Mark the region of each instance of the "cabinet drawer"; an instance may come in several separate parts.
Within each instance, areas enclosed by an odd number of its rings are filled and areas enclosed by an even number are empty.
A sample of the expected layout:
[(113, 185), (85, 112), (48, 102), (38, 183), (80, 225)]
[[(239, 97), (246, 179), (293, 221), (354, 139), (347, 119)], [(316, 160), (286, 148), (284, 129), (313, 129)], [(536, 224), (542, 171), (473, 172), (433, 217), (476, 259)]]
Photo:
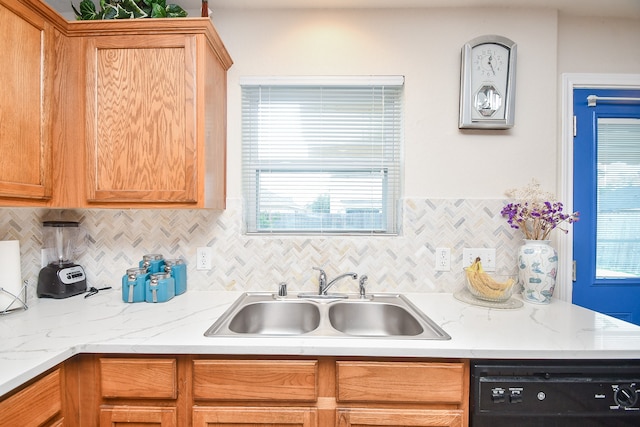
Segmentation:
[(266, 407), (219, 407), (197, 406), (193, 410), (193, 427), (243, 427), (266, 426), (291, 427), (314, 427), (318, 426), (317, 420), (318, 416), (316, 408)]
[(343, 427), (353, 426), (364, 427), (396, 427), (400, 425), (422, 427), (430, 426), (439, 427), (462, 427), (464, 418), (462, 410), (415, 410), (395, 409), (395, 410), (356, 408), (343, 409), (337, 409), (337, 420), (336, 427)]
[(273, 360), (195, 360), (193, 368), (193, 394), (195, 399), (227, 400), (270, 401), (316, 401), (318, 393), (318, 362), (314, 360), (305, 361)]
[(62, 400), (61, 393), (61, 377), (60, 370), (58, 369), (15, 394), (0, 403), (0, 426), (30, 426), (41, 425), (46, 421), (61, 411)]
[(147, 407), (125, 406), (118, 406), (110, 408), (102, 408), (100, 411), (100, 426), (124, 426), (128, 425), (135, 426), (150, 426), (173, 427), (177, 426), (177, 410), (173, 407)]
[(460, 403), (464, 401), (465, 367), (463, 363), (430, 363), (408, 362), (360, 362), (338, 361), (336, 365), (337, 387), (337, 401), (342, 402), (380, 402), (435, 403)]
[(101, 396), (107, 398), (148, 398), (175, 399), (177, 396), (176, 359), (100, 358)]

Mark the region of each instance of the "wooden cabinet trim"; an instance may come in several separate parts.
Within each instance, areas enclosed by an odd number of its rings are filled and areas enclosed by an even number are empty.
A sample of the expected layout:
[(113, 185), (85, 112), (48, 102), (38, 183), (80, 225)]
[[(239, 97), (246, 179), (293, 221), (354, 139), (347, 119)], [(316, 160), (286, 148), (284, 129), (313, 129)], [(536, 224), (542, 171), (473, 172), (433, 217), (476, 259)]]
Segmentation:
[(161, 27), (154, 19), (100, 21), (69, 21), (66, 30), (66, 35), (70, 37), (104, 36), (117, 35), (133, 35), (154, 36), (160, 34), (205, 34), (208, 43), (214, 51), (218, 59), (227, 71), (234, 62), (209, 18), (193, 18), (173, 18), (169, 20), (163, 20)]
[(195, 399), (220, 400), (269, 401), (316, 401), (318, 397), (318, 360), (193, 360), (193, 394)]
[(336, 365), (337, 402), (363, 402), (448, 403), (460, 403), (464, 400), (465, 368), (464, 363), (403, 362), (390, 362), (338, 361)]
[(27, 5), (17, 0), (2, 0), (0, 7), (5, 7), (22, 18), (27, 21), (32, 25), (40, 29), (44, 29), (44, 25), (45, 19), (36, 11)]
[(177, 375), (175, 359), (135, 358), (99, 358), (101, 395), (105, 398), (177, 399)]

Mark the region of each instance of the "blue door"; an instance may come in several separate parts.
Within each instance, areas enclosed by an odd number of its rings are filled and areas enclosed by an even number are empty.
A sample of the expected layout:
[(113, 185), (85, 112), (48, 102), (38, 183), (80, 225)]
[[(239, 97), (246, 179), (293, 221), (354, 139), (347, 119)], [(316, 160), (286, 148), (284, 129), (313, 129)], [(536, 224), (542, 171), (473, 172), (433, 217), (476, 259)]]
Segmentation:
[(575, 265), (575, 281), (573, 289), (573, 303), (640, 325), (640, 90), (574, 89), (574, 112), (576, 123), (573, 152), (574, 156), (574, 210), (580, 212), (580, 221), (574, 224), (573, 248)]

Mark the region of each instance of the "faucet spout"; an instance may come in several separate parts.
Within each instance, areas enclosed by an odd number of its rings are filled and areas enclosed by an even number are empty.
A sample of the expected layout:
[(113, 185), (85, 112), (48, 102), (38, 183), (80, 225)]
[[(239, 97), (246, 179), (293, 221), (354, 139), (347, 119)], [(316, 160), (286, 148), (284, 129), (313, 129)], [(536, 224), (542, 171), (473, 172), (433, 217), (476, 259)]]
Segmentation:
[(326, 277), (325, 275), (325, 280), (324, 287), (321, 280), (321, 285), (319, 290), (319, 294), (322, 295), (326, 295), (328, 290), (332, 286), (338, 281), (343, 278), (347, 277), (351, 277), (352, 279), (357, 280), (358, 276), (357, 273), (349, 272), (350, 273), (345, 273), (338, 276), (330, 281), (326, 282)]

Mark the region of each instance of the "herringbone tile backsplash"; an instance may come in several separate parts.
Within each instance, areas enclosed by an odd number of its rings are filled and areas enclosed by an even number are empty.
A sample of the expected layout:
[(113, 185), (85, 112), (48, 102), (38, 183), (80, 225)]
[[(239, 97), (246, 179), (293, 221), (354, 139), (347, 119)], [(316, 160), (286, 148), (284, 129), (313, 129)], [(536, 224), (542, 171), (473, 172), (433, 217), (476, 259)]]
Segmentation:
[[(242, 233), (242, 201), (230, 199), (224, 212), (201, 210), (57, 210), (18, 208), (0, 208), (0, 240), (20, 240), (22, 276), (30, 282), (29, 299), (35, 298), (35, 286), (40, 268), (40, 251), (42, 247), (42, 221), (50, 219), (78, 219), (86, 236), (86, 246), (76, 259), (85, 268), (89, 286), (120, 286), (122, 276), (127, 268), (137, 265), (144, 253), (161, 253), (167, 258), (183, 257), (188, 264), (188, 289), (250, 291), (275, 291), (279, 282), (287, 282), (291, 291), (311, 291), (317, 288), (317, 273), (311, 267), (322, 266), (330, 278), (340, 273), (351, 271), (368, 275), (370, 292), (452, 292), (463, 286), (462, 249), (466, 247), (496, 247), (497, 268), (515, 268), (517, 248), (522, 243), (520, 234), (511, 229), (499, 213), (505, 201), (500, 200), (451, 199), (427, 200), (405, 199), (402, 206), (403, 217), (401, 234), (397, 236), (313, 236), (248, 236)], [(199, 271), (195, 269), (196, 247), (209, 246), (213, 248), (213, 270)], [(435, 272), (435, 247), (451, 247), (451, 272)], [(338, 291), (357, 292), (356, 284), (342, 281)]]

